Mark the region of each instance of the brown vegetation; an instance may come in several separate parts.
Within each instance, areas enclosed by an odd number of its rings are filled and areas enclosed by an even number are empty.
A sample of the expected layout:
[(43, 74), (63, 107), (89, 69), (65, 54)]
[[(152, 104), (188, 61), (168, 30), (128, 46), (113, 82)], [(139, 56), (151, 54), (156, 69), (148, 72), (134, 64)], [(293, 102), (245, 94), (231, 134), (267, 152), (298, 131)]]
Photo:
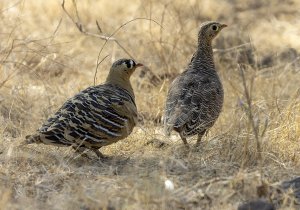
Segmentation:
[[(277, 0), (257, 1), (228, 0), (174, 1), (143, 0), (119, 1), (77, 1), (78, 15), (84, 31), (108, 37), (112, 35), (118, 42), (105, 40), (80, 33), (76, 26), (63, 10), (60, 1), (26, 0), (17, 1), (1, 0), (0, 5), (0, 145), (0, 208), (5, 209), (236, 209), (241, 202), (262, 196), (284, 209), (295, 209), (292, 194), (288, 193), (273, 198), (270, 187), (299, 175), (300, 143), (300, 63), (299, 59), (300, 43), (300, 30), (299, 1), (281, 1)], [(136, 72), (133, 81), (138, 108), (143, 121), (127, 139), (102, 149), (103, 153), (110, 156), (109, 160), (101, 161), (91, 154), (92, 159), (77, 156), (72, 149), (41, 145), (19, 146), (26, 135), (31, 134), (67, 99), (79, 91), (93, 84), (97, 61), (99, 66), (96, 76), (96, 84), (101, 83), (106, 76), (113, 59), (131, 56), (148, 67), (144, 72)], [(228, 25), (214, 42), (215, 60), (225, 91), (225, 104), (220, 118), (204, 139), (199, 149), (185, 150), (179, 136), (173, 135), (170, 140), (163, 136), (160, 122), (167, 90), (175, 75), (183, 71), (196, 48), (198, 26), (205, 20), (217, 20)], [(69, 0), (64, 4), (71, 17), (78, 23), (73, 1)], [(165, 188), (165, 180), (170, 180), (174, 185), (173, 191)], [(124, 23), (141, 17), (121, 27)]]

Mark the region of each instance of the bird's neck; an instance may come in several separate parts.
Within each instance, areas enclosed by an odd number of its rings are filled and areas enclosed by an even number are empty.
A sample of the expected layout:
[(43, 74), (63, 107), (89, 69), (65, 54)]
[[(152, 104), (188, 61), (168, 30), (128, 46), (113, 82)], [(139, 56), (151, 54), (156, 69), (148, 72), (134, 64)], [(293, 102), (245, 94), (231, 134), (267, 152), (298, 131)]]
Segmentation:
[(116, 85), (122, 88), (127, 90), (131, 95), (133, 98), (134, 96), (134, 94), (133, 89), (130, 82), (130, 78), (129, 77), (125, 77), (113, 75), (109, 74), (107, 78), (105, 83), (107, 84), (111, 84)]
[(198, 48), (194, 56), (194, 58), (191, 64), (194, 68), (205, 72), (214, 71), (215, 71), (215, 68), (213, 56), (213, 52), (212, 48), (211, 41), (206, 41), (206, 40), (204, 41), (199, 41), (198, 44)]

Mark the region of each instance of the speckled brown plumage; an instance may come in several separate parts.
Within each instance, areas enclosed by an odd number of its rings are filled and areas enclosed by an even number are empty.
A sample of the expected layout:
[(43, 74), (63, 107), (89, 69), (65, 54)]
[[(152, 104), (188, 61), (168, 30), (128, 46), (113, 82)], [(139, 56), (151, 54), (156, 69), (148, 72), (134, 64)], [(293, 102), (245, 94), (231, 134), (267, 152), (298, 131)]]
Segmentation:
[(186, 70), (173, 81), (168, 93), (166, 102), (164, 122), (166, 135), (169, 135), (173, 129), (179, 133), (185, 145), (187, 143), (186, 138), (194, 135), (198, 135), (197, 145), (200, 141), (205, 132), (214, 124), (220, 113), (223, 105), (223, 88), (214, 64), (211, 42), (226, 25), (215, 22), (207, 22), (201, 25), (198, 36), (198, 47)]
[(99, 157), (103, 157), (98, 149), (104, 146), (111, 144), (127, 137), (132, 131), (137, 121), (137, 109), (135, 103), (134, 93), (130, 83), (130, 77), (136, 68), (142, 64), (136, 64), (132, 59), (120, 59), (113, 64), (106, 81), (104, 84), (87, 88), (65, 102), (60, 109), (39, 128), (36, 134), (26, 137), (26, 143), (41, 143), (62, 146), (72, 146), (76, 149), (88, 149), (93, 150)]

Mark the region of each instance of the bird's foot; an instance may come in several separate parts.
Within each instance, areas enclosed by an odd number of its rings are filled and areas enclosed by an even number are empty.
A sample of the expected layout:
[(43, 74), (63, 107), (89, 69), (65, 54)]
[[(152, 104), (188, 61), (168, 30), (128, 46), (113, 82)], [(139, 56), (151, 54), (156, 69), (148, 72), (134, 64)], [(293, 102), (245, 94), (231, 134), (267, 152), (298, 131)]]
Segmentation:
[(81, 153), (80, 156), (90, 160), (93, 158), (90, 157), (88, 157), (90, 156), (85, 153)]
[(186, 149), (189, 149), (190, 147), (185, 137), (181, 136), (181, 138)]
[(151, 140), (145, 143), (145, 145), (150, 145), (150, 144), (157, 148), (162, 148), (168, 146), (169, 146), (169, 144), (165, 142), (155, 138), (156, 139), (151, 139)]
[(186, 150), (190, 150), (190, 148), (189, 144), (185, 143), (187, 144), (184, 144), (184, 146)]
[(201, 142), (197, 142), (194, 146), (194, 148), (200, 148), (201, 146)]

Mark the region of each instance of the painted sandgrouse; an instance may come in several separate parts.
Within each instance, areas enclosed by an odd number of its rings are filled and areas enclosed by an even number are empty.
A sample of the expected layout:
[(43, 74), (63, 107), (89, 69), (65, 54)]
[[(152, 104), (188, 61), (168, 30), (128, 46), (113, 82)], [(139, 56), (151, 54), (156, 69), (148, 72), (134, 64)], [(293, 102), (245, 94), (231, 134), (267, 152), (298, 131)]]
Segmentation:
[(97, 86), (90, 87), (80, 92), (73, 97), (67, 100), (57, 112), (51, 117), (38, 129), (37, 134), (26, 136), (25, 144), (37, 143), (41, 143), (59, 146), (71, 146), (75, 149), (81, 151), (89, 149), (95, 152), (98, 157), (104, 157), (99, 150), (102, 146), (109, 145), (127, 137), (132, 131), (137, 122), (137, 109), (135, 103), (135, 96), (130, 81), (130, 77), (137, 67), (143, 65), (130, 59), (120, 59), (113, 63), (105, 83)]
[(213, 58), (212, 41), (223, 28), (227, 26), (227, 25), (216, 22), (205, 22), (200, 27), (198, 35), (198, 48), (193, 57), (186, 70), (173, 81), (168, 92), (165, 109), (164, 125), (166, 134), (169, 135), (173, 129), (178, 132), (184, 144), (188, 146), (186, 138), (198, 134), (197, 145), (200, 143), (202, 137), (209, 128), (213, 126), (221, 111), (223, 104), (223, 100), (224, 96), (222, 84), (216, 71)]

